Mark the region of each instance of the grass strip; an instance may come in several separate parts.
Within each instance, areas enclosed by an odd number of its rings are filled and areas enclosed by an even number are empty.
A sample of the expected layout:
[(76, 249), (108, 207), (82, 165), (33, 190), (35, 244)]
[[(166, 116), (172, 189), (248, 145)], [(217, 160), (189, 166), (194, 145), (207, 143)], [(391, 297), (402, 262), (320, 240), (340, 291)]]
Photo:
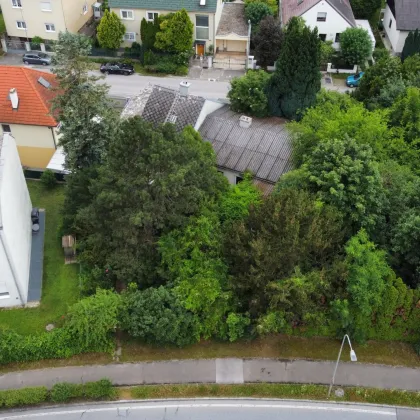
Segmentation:
[[(256, 384), (232, 385), (203, 384), (181, 385), (167, 385), (153, 386), (147, 385), (128, 388), (119, 388), (120, 399), (126, 399), (129, 395), (134, 399), (188, 398), (212, 397), (223, 398), (243, 397), (254, 398), (306, 399), (311, 400), (327, 400), (328, 386), (320, 385), (290, 384), (275, 384), (260, 383)], [(369, 388), (353, 387), (343, 388), (345, 392), (343, 398), (338, 398), (333, 394), (329, 401), (380, 404), (415, 407), (420, 407), (420, 392), (413, 392), (397, 390), (386, 390)]]

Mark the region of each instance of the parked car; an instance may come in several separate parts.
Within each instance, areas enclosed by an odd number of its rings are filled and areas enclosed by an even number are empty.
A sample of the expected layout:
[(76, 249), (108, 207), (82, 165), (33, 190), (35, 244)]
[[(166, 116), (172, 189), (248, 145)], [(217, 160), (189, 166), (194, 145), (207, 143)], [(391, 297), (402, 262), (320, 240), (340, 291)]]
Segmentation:
[(132, 65), (121, 63), (114, 62), (110, 63), (102, 64), (100, 68), (100, 71), (105, 74), (117, 74), (130, 75), (134, 73), (134, 68)]
[(360, 81), (362, 78), (364, 74), (364, 72), (359, 72), (361, 73), (357, 73), (354, 75), (350, 75), (352, 76), (347, 77), (346, 81), (346, 85), (351, 88), (359, 86)]
[(40, 52), (34, 53), (36, 52), (28, 52), (23, 55), (23, 60), (24, 64), (37, 64), (46, 66), (51, 64), (51, 57), (48, 55), (44, 53)]

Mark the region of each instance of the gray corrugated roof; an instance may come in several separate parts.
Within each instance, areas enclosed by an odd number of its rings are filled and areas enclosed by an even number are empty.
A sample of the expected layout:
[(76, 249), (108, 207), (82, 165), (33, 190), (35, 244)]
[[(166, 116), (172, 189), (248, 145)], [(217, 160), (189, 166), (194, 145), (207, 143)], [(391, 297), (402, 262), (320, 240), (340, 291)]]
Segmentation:
[(178, 90), (155, 85), (146, 87), (139, 95), (130, 99), (122, 113), (123, 118), (131, 117), (135, 115), (141, 116), (146, 120), (155, 124), (161, 124), (167, 122), (173, 122), (180, 131), (188, 125), (195, 126), (205, 101), (204, 98), (192, 95), (185, 97), (181, 96)]
[(200, 6), (200, 0), (109, 0), (108, 3), (111, 8), (135, 9), (160, 10), (176, 11), (184, 8), (188, 11), (192, 11), (208, 13), (216, 13), (217, 0), (206, 0), (206, 4), (204, 6)]
[(398, 30), (410, 31), (411, 30), (420, 29), (420, 0), (388, 0), (388, 4), (392, 11), (396, 20), (396, 26)]
[(258, 179), (274, 184), (280, 176), (292, 168), (291, 159), (291, 137), (285, 126), (286, 121), (279, 118), (268, 118), (260, 119), (254, 118), (250, 128), (243, 128), (239, 127), (239, 119), (241, 115), (234, 112), (226, 105), (207, 116), (199, 131), (204, 139), (212, 144), (216, 154), (218, 166), (240, 173), (250, 169)]
[(296, 16), (300, 16), (306, 12), (321, 1), (325, 1), (339, 13), (354, 27), (356, 26), (354, 15), (349, 0), (304, 0), (300, 3), (296, 0), (282, 0), (282, 12), (283, 24), (287, 23), (291, 17)]
[(234, 1), (236, 2), (223, 3), (222, 13), (217, 30), (216, 36), (222, 36), (232, 34), (232, 33), (241, 36), (247, 37), (248, 33), (248, 26), (247, 21), (245, 15), (245, 3), (238, 1)]

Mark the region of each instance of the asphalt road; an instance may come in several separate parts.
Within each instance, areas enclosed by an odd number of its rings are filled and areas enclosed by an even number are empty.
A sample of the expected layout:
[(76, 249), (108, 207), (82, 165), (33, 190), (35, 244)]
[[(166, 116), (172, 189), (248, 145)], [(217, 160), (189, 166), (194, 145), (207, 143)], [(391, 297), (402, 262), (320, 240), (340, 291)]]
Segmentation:
[(0, 420), (24, 419), (29, 420), (42, 419), (75, 420), (105, 420), (127, 418), (134, 420), (252, 420), (412, 420), (420, 418), (420, 411), (378, 407), (374, 406), (320, 403), (311, 403), (295, 401), (255, 400), (231, 400), (188, 400), (117, 403), (98, 405), (64, 406), (60, 408), (32, 410), (27, 410), (6, 414), (0, 412)]

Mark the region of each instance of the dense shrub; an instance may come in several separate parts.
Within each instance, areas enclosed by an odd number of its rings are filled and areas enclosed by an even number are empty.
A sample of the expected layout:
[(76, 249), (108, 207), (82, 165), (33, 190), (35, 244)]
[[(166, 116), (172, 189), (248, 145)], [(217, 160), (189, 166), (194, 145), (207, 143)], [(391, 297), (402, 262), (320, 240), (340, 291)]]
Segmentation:
[(107, 399), (113, 397), (114, 393), (114, 388), (113, 390), (112, 382), (108, 379), (105, 378), (95, 382), (88, 382), (84, 384), (83, 394), (86, 399), (92, 400)]
[(42, 184), (47, 188), (50, 189), (54, 188), (56, 184), (57, 180), (54, 172), (48, 169), (42, 173), (42, 174), (40, 179)]
[(10, 390), (0, 391), (0, 407), (8, 408), (27, 405), (32, 405), (39, 404), (46, 401), (48, 397), (48, 391), (46, 387), (35, 387), (31, 388), (26, 388), (14, 390)]
[(52, 387), (50, 397), (53, 402), (65, 402), (73, 398), (81, 398), (83, 395), (83, 385), (63, 382), (64, 383), (57, 383)]

